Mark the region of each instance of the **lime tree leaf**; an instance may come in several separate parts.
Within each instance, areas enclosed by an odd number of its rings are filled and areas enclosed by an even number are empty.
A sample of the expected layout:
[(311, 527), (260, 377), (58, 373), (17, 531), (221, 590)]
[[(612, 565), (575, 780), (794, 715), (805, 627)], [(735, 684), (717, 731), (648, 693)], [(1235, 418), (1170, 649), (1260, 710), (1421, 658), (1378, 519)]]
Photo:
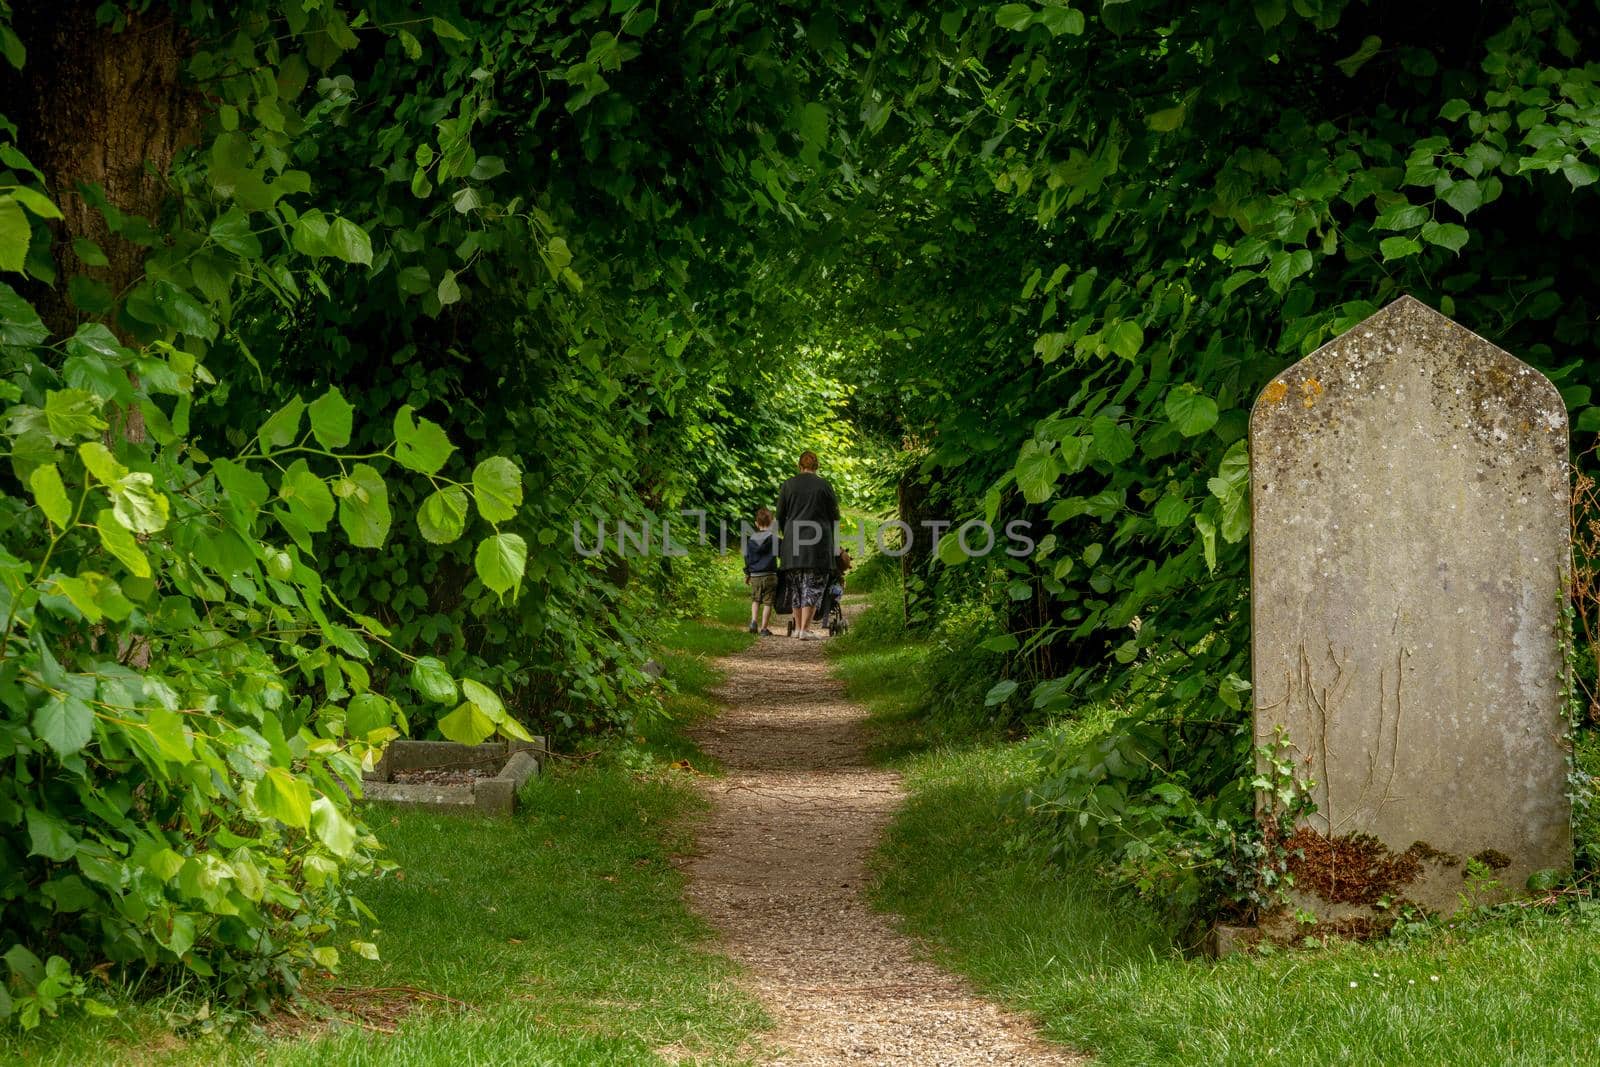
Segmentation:
[(96, 441), (91, 441), (80, 444), (78, 451), (80, 459), (93, 477), (104, 485), (114, 485), (128, 472), (127, 468), (115, 459), (103, 443)]
[[(77, 843), (67, 822), (54, 814), (29, 808), (26, 815), (30, 846), (29, 854), (41, 856), (57, 862), (67, 862), (77, 853)], [(19, 970), (18, 962), (11, 957), (14, 949), (5, 955), (13, 973)]]
[(461, 486), (449, 486), (436, 491), (426, 498), (418, 512), (417, 522), (419, 530), (425, 540), (435, 544), (451, 543), (464, 533), (469, 498)]
[(224, 496), (229, 502), (238, 506), (243, 515), (253, 516), (268, 499), (269, 487), (261, 475), (240, 464), (224, 459), (218, 459), (213, 462), (213, 471)]
[(342, 858), (347, 858), (353, 853), (357, 838), (355, 827), (331, 799), (326, 796), (319, 796), (311, 804), (310, 821), (313, 832), (329, 851)]
[(445, 432), (438, 424), (426, 418), (413, 418), (414, 409), (409, 405), (403, 405), (396, 414), (393, 424), (396, 441), (396, 460), (408, 469), (426, 474), (436, 473), (445, 463), (454, 449)]
[(338, 515), (340, 524), (354, 546), (366, 548), (380, 548), (386, 539), (391, 523), (386, 484), (375, 468), (365, 463), (357, 463), (351, 470), (348, 476), (337, 483), (335, 493), (338, 498)]
[(517, 588), (520, 584), (524, 574), (527, 551), (526, 543), (521, 536), (511, 533), (500, 533), (484, 539), (478, 546), (475, 556), (475, 568), (484, 585), (500, 596)]
[(1029, 6), (1019, 3), (1009, 3), (1000, 6), (996, 11), (994, 16), (996, 24), (1002, 28), (1015, 32), (1026, 28), (1033, 19), (1033, 11)]
[(1195, 515), (1194, 521), (1201, 538), (1204, 556), (1209, 572), (1214, 573), (1216, 568), (1217, 534), (1214, 520), (1202, 513)]
[(31, 225), (19, 204), (9, 196), (0, 197), (0, 270), (20, 272), (24, 269), (31, 237)]
[(191, 294), (163, 278), (155, 284), (153, 296), (155, 307), (163, 322), (183, 333), (208, 340), (215, 338), (217, 331), (217, 325), (203, 304)]
[(1294, 279), (1310, 271), (1313, 265), (1312, 253), (1306, 249), (1300, 249), (1293, 252), (1281, 251), (1273, 255), (1269, 260), (1266, 272), (1269, 287), (1276, 292), (1284, 292)]
[(470, 701), (463, 703), (452, 712), (438, 720), (437, 726), (441, 734), (447, 739), (461, 744), (474, 745), (479, 744), (495, 733), (496, 724)]
[(143, 472), (133, 472), (125, 475), (109, 488), (113, 502), (113, 513), (118, 522), (135, 533), (148, 534), (159, 532), (166, 526), (170, 507), (168, 499), (154, 488), (153, 475)]
[(49, 391), (43, 410), (46, 426), (51, 436), (62, 444), (77, 438), (95, 436), (109, 425), (98, 415), (103, 399), (90, 392), (78, 389)]
[(305, 409), (304, 401), (300, 397), (296, 396), (271, 416), (261, 426), (257, 435), (263, 450), (287, 447), (295, 443), (299, 435), (300, 420)]
[(410, 677), (413, 686), (423, 698), (434, 703), (447, 704), (454, 702), (458, 697), (455, 679), (451, 675), (443, 661), (431, 656), (422, 656), (414, 663)]
[(1451, 223), (1445, 224), (1431, 222), (1423, 226), (1421, 237), (1425, 242), (1446, 248), (1454, 252), (1459, 252), (1469, 241), (1469, 232), (1462, 225)]
[(346, 730), (351, 737), (365, 738), (373, 731), (390, 725), (395, 717), (391, 701), (379, 694), (368, 691), (351, 696), (346, 709)]
[(1287, 14), (1287, 0), (1255, 0), (1253, 7), (1258, 22), (1263, 29), (1271, 29), (1281, 23)]
[(1144, 344), (1144, 334), (1142, 328), (1136, 323), (1129, 321), (1122, 321), (1110, 330), (1106, 338), (1107, 345), (1116, 354), (1131, 361), (1136, 358)]
[(1056, 457), (1033, 440), (1022, 445), (1014, 470), (1017, 484), (1027, 503), (1038, 504), (1048, 500), (1054, 490), (1057, 479), (1061, 473)]
[(1175, 106), (1154, 112), (1147, 117), (1147, 124), (1151, 130), (1161, 133), (1173, 132), (1182, 125), (1186, 116), (1186, 105), (1180, 104)]
[(948, 566), (956, 566), (967, 562), (970, 558), (967, 553), (962, 547), (956, 531), (949, 531), (942, 535), (936, 550), (936, 555), (940, 562)]
[(1464, 217), (1469, 215), (1484, 203), (1483, 189), (1477, 181), (1470, 179), (1464, 179), (1453, 184), (1443, 194), (1443, 199)]
[(1415, 239), (1397, 236), (1386, 238), (1380, 242), (1380, 251), (1385, 262), (1422, 252), (1422, 247)]
[(1183, 385), (1169, 392), (1166, 397), (1165, 408), (1167, 415), (1185, 437), (1193, 437), (1210, 430), (1218, 421), (1218, 407), (1215, 401), (1201, 393), (1192, 385)]
[(149, 578), (152, 573), (147, 557), (131, 532), (116, 520), (114, 512), (110, 509), (101, 509), (96, 518), (96, 526), (102, 546), (136, 577)]
[(312, 532), (324, 532), (335, 515), (335, 500), (325, 481), (312, 472), (304, 460), (296, 460), (285, 472), (278, 495), (288, 506), (292, 514)]
[(523, 494), (520, 468), (506, 457), (490, 457), (477, 465), (472, 476), (473, 496), (480, 513), (488, 522), (497, 523), (507, 521), (514, 517), (522, 502)]
[(54, 526), (64, 529), (72, 517), (73, 509), (58, 469), (53, 462), (36, 468), (29, 476), (29, 485), (37, 504)]
[(1015, 680), (1004, 679), (992, 686), (985, 696), (985, 706), (991, 707), (1001, 704), (1018, 690), (1018, 684)]
[(1113, 464), (1118, 464), (1132, 456), (1135, 447), (1132, 433), (1128, 428), (1112, 418), (1103, 415), (1095, 418), (1091, 425), (1094, 451), (1102, 459)]
[(446, 270), (436, 288), (436, 295), (441, 305), (449, 305), (459, 301), (462, 297), (455, 270)]
[(1189, 515), (1190, 505), (1183, 497), (1169, 492), (1159, 500), (1154, 510), (1154, 519), (1159, 527), (1168, 528), (1180, 525)]
[(192, 742), (178, 713), (158, 705), (149, 709), (146, 714), (146, 724), (159, 749), (172, 761), (186, 762), (193, 758)]
[(265, 775), (257, 782), (254, 792), (255, 801), (264, 814), (289, 826), (302, 829), (309, 828), (311, 809), (311, 793), (308, 784), (283, 767), (274, 766), (268, 768)]
[(87, 702), (94, 694), (94, 679), (81, 676), (67, 676), (61, 689), (49, 695), (46, 700), (34, 713), (32, 724), (34, 735), (45, 741), (58, 756), (68, 756), (81, 750), (91, 738), (95, 713)]
[(344, 448), (349, 444), (352, 432), (353, 408), (337, 387), (332, 387), (322, 396), (310, 404), (308, 408), (311, 430), (315, 438), (323, 447), (331, 450)]
[(349, 220), (342, 218), (335, 218), (329, 227), (326, 242), (326, 247), (329, 253), (348, 263), (357, 263), (370, 266), (372, 262), (372, 249), (370, 237), (364, 229)]

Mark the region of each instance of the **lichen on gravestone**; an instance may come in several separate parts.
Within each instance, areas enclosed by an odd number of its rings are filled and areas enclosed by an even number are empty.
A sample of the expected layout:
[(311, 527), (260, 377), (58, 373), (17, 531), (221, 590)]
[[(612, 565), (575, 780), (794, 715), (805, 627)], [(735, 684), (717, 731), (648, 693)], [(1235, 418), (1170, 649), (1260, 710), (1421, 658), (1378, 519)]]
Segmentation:
[[(1313, 782), (1317, 811), (1300, 825), (1331, 844), (1319, 856), (1363, 855), (1363, 865), (1403, 874), (1405, 883), (1383, 896), (1452, 912), (1465, 886), (1465, 857), (1491, 853), (1507, 861), (1495, 874), (1506, 892), (1519, 891), (1532, 871), (1571, 866), (1560, 601), (1570, 565), (1566, 409), (1554, 385), (1537, 371), (1409, 296), (1395, 302), (1286, 370), (1262, 390), (1251, 415), (1253, 685), (1257, 742), (1270, 745), (1281, 727), (1294, 747), (1298, 776)], [(1331, 923), (1358, 917), (1372, 903), (1329, 900), (1303, 887), (1292, 902)], [(1393, 863), (1371, 859), (1375, 845), (1393, 855)]]

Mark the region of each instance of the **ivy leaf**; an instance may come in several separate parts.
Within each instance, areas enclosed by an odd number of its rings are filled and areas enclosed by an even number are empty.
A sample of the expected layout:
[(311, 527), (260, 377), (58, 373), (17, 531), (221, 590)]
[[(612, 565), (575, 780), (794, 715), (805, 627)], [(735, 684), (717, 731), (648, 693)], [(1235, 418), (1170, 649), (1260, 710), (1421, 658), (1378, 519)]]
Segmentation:
[(53, 462), (36, 467), (29, 477), (29, 485), (37, 504), (55, 528), (65, 529), (72, 516), (73, 508), (57, 467)]
[(434, 703), (447, 704), (454, 702), (457, 698), (457, 685), (443, 661), (431, 656), (422, 656), (413, 665), (410, 677), (412, 685), (423, 698)]
[(255, 786), (254, 797), (257, 804), (266, 815), (290, 827), (305, 829), (309, 827), (311, 811), (311, 795), (309, 785), (282, 766), (270, 766)]
[(448, 486), (431, 494), (424, 502), (418, 513), (417, 520), (419, 531), (425, 540), (435, 544), (453, 543), (464, 532), (468, 506), (468, 499), (465, 490), (459, 486)]
[(478, 464), (473, 473), (472, 482), (474, 498), (480, 513), (487, 521), (498, 524), (512, 519), (520, 507), (523, 497), (521, 472), (517, 465), (505, 457), (491, 457)]
[(333, 493), (338, 499), (338, 515), (340, 524), (354, 546), (366, 548), (380, 548), (386, 539), (391, 523), (386, 484), (376, 470), (367, 463), (357, 463), (347, 476), (337, 482)]
[(445, 432), (438, 424), (426, 418), (413, 419), (413, 407), (404, 404), (395, 415), (393, 426), (396, 442), (395, 458), (403, 467), (425, 474), (434, 474), (441, 468), (455, 449)]
[(353, 425), (353, 407), (343, 396), (338, 387), (331, 387), (327, 392), (309, 405), (308, 411), (312, 434), (323, 447), (332, 450), (344, 448), (350, 443)]
[(522, 537), (513, 533), (501, 533), (484, 539), (478, 546), (475, 556), (475, 570), (485, 586), (500, 596), (519, 587), (524, 575), (527, 552), (526, 543)]
[(1187, 384), (1168, 392), (1165, 402), (1165, 412), (1183, 436), (1194, 437), (1211, 429), (1218, 421), (1218, 407), (1216, 402), (1203, 394), (1193, 384)]

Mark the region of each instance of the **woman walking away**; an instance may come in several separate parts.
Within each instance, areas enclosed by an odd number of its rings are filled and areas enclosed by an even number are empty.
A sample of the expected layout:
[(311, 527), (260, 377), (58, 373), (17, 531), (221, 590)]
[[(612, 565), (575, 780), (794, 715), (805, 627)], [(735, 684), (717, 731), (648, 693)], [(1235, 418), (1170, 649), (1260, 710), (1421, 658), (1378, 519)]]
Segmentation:
[(817, 473), (818, 461), (816, 454), (808, 449), (799, 458), (799, 473), (784, 482), (780, 489), (777, 520), (782, 532), (781, 567), (794, 593), (795, 637), (804, 640), (816, 639), (820, 636), (809, 628), (824, 593), (835, 558), (835, 537), (840, 511), (833, 487)]
[[(756, 531), (744, 541), (744, 560), (745, 582), (751, 589), (751, 619), (747, 631), (765, 636), (773, 636), (768, 626), (773, 611), (777, 584), (777, 537), (772, 529), (773, 515), (765, 506), (755, 512)], [(757, 623), (758, 609), (760, 613), (759, 632)]]

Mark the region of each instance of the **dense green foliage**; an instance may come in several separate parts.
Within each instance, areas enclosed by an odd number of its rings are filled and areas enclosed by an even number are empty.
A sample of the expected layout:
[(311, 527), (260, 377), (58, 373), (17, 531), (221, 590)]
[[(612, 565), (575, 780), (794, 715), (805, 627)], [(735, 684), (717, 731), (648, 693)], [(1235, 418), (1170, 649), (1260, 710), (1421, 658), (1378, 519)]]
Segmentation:
[[(0, 471), (0, 697), (12, 782), (0, 790), (0, 942), (21, 944), (9, 967), (29, 1020), (74, 987), (65, 967), (142, 960), (222, 976), (230, 993), (269, 996), (308, 964), (329, 964), (345, 869), (371, 862), (344, 788), (392, 727), (470, 738), (529, 729), (571, 733), (629, 724), (660, 709), (643, 667), (650, 630), (705, 574), (703, 561), (623, 555), (616, 524), (693, 527), (684, 507), (736, 520), (770, 497), (798, 445), (817, 445), (857, 506), (886, 507), (890, 478), (931, 518), (1034, 522), (1032, 554), (967, 560), (953, 537), (908, 571), (905, 616), (914, 627), (943, 619), (951, 657), (984, 667), (987, 715), (1006, 722), (1115, 700), (1130, 718), (1093, 750), (1065, 740), (1045, 753), (1033, 797), (1054, 839), (1183, 904), (1246, 888), (1252, 801), (1245, 636), (1248, 403), (1273, 373), (1402, 292), (1412, 292), (1553, 374), (1583, 430), (1600, 428), (1581, 351), (1592, 342), (1599, 33), (1584, 4), (1498, 0), (1459, 18), (1456, 4), (1312, 0), (871, 3), (652, 5), (639, 0), (196, 4), (106, 3), (71, 40), (49, 36), (45, 4), (0, 4), (6, 99), (66, 108), (96, 136), (73, 73), (173, 28), (182, 69), (147, 111), (178, 126), (156, 201), (136, 208), (56, 175), (73, 134), (0, 119), (0, 373), (8, 463)], [(594, 557), (573, 550), (605, 528), (614, 546)]]

